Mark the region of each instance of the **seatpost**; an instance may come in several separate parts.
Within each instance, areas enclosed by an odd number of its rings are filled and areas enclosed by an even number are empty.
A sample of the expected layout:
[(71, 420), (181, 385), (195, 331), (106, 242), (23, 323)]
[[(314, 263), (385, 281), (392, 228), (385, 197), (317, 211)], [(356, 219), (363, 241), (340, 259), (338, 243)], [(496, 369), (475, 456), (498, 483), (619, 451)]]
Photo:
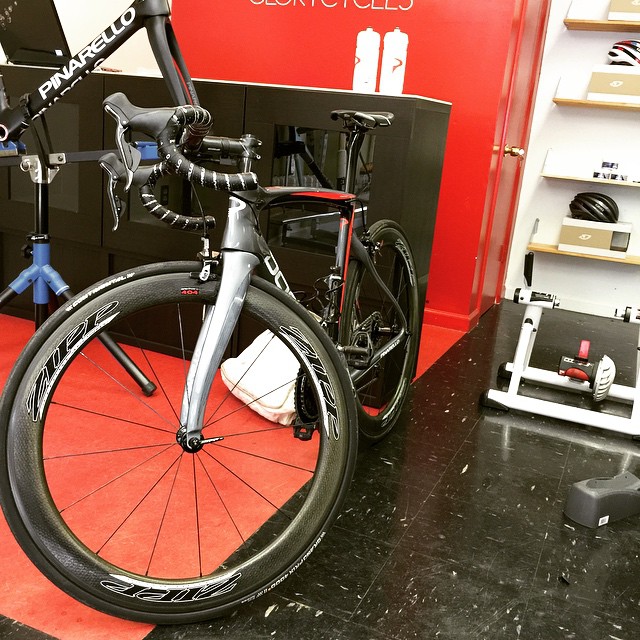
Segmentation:
[(355, 129), (349, 131), (346, 146), (347, 159), (346, 164), (346, 177), (344, 191), (352, 193), (356, 185), (357, 169), (359, 155), (366, 133), (356, 127)]

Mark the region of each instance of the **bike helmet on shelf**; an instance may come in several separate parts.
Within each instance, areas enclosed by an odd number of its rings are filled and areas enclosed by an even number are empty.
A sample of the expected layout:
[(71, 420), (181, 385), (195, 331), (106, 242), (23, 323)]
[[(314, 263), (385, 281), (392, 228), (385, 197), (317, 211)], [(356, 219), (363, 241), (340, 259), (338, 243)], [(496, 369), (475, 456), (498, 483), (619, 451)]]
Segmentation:
[(640, 65), (640, 41), (636, 40), (625, 40), (614, 43), (608, 52), (609, 64), (632, 66), (636, 66)]
[(590, 192), (583, 192), (576, 195), (569, 206), (572, 218), (587, 220), (606, 223), (613, 223), (617, 222), (619, 215), (618, 207), (615, 201), (610, 197), (602, 193)]

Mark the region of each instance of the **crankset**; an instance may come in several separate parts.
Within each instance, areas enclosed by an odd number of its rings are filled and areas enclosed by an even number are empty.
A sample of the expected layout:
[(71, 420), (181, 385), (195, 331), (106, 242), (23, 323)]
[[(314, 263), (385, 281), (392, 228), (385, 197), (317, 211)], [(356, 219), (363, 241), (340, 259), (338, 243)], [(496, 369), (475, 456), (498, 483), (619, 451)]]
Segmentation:
[(317, 403), (311, 389), (310, 389), (306, 375), (301, 372), (296, 379), (295, 394), (295, 404), (297, 416), (294, 426), (294, 437), (304, 441), (310, 440), (317, 427), (318, 413)]
[(348, 367), (356, 369), (366, 369), (370, 364), (376, 344), (380, 336), (390, 333), (383, 326), (383, 318), (381, 313), (377, 311), (372, 314), (356, 328), (352, 336), (350, 345), (344, 347), (343, 351), (347, 359)]

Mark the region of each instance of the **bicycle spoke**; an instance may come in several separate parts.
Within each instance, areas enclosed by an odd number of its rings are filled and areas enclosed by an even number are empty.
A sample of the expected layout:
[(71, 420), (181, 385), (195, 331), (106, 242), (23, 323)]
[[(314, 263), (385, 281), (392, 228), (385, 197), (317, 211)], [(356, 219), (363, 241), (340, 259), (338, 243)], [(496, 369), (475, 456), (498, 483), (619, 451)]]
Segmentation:
[(138, 393), (133, 391), (107, 371), (93, 359), (87, 356), (84, 351), (80, 354), (111, 381), (114, 383), (131, 398), (154, 414), (161, 420), (173, 428), (176, 426), (173, 424), (158, 412), (155, 408), (151, 406), (149, 402), (142, 398)]
[[(226, 449), (252, 457), (258, 459), (279, 464), (280, 465), (301, 471), (312, 473), (313, 470), (291, 463), (276, 460), (273, 458), (263, 456), (240, 449), (226, 446), (221, 443), (215, 443), (216, 448)], [(208, 449), (207, 453), (213, 457), (213, 455)]]
[[(114, 483), (120, 480), (129, 474), (133, 473), (141, 467), (155, 459), (174, 445), (168, 445), (170, 446), (165, 446), (163, 450), (158, 452), (157, 453), (114, 477), (110, 480), (77, 499), (72, 503), (66, 506), (60, 508), (60, 512), (62, 513), (70, 509), (85, 500), (93, 496), (100, 491), (105, 489)], [(112, 450), (106, 453), (113, 453)]]
[(200, 528), (200, 507), (195, 462), (195, 457), (192, 455), (192, 470), (194, 491), (195, 503), (195, 515), (196, 523), (195, 521), (197, 539), (199, 574), (201, 576), (203, 575), (202, 564), (203, 566), (202, 557), (202, 546)]
[[(97, 551), (99, 553), (116, 534), (139, 507), (158, 485), (163, 478), (168, 474), (174, 464), (182, 460), (183, 454), (180, 454), (174, 462), (150, 489), (146, 493), (116, 528), (109, 538), (105, 542)], [(170, 495), (167, 501), (167, 505), (169, 503), (175, 482), (179, 469), (179, 465), (178, 463), (171, 487)], [(162, 522), (159, 527), (159, 532), (162, 527)], [(163, 522), (164, 520), (164, 513), (163, 515)]]
[[(178, 463), (174, 476), (171, 483), (169, 494), (166, 501), (165, 506), (158, 528), (147, 566), (145, 571), (145, 575), (148, 576), (153, 559), (158, 543), (163, 525), (165, 521), (169, 505), (174, 489), (180, 466), (182, 462), (183, 456), (180, 455), (173, 464), (177, 461)], [(157, 486), (162, 478), (161, 478), (155, 486)], [(170, 468), (165, 472), (168, 473)]]
[(212, 488), (215, 492), (219, 499), (238, 535), (241, 539), (243, 543), (247, 541), (238, 527), (235, 520), (232, 516), (228, 506), (225, 501), (223, 497), (218, 490), (214, 481), (209, 472), (206, 468), (201, 458), (199, 456), (198, 460), (201, 466), (209, 481)]
[(159, 444), (155, 445), (134, 446), (117, 448), (106, 450), (101, 450), (53, 456), (43, 456), (44, 462), (68, 458), (76, 458), (86, 456), (101, 455), (122, 452), (128, 452), (138, 450), (172, 446), (173, 444), (169, 445), (165, 444)]
[[(205, 423), (202, 429), (209, 427), (229, 418), (238, 412), (243, 411), (246, 407), (250, 408), (252, 404), (257, 404), (263, 399), (276, 391), (287, 387), (295, 383), (297, 378), (296, 378), (275, 387), (261, 396), (247, 403), (243, 403), (239, 406), (231, 410), (227, 413), (221, 416), (219, 416), (214, 420), (215, 413), (220, 409), (224, 401), (220, 403), (218, 407)], [(228, 400), (232, 395), (230, 390), (226, 397), (225, 395), (225, 400)]]
[(106, 418), (134, 426), (158, 431), (170, 434), (175, 434), (176, 428), (173, 424), (171, 429), (164, 429), (151, 425), (127, 419), (121, 417), (100, 412), (77, 406), (71, 405), (61, 402), (53, 401), (50, 406), (63, 407), (75, 411), (89, 415), (105, 417)]
[[(155, 369), (148, 355), (147, 351), (142, 345), (142, 343), (137, 336), (135, 328), (130, 321), (127, 324), (130, 334), (137, 343), (137, 347), (150, 369), (150, 370), (175, 418), (177, 424), (179, 421), (179, 415), (173, 404), (170, 400), (165, 385)], [(186, 349), (184, 339), (184, 331), (181, 304), (176, 305), (176, 319), (180, 341), (181, 359), (184, 379), (186, 382), (187, 376), (187, 362)]]

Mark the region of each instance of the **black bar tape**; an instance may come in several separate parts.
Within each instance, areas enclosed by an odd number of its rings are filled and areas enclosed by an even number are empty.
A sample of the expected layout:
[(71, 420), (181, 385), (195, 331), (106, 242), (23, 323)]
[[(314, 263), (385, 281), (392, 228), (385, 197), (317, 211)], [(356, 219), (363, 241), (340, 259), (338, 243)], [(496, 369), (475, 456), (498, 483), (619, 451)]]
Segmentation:
[(215, 218), (211, 216), (199, 217), (182, 215), (174, 212), (158, 202), (154, 192), (154, 188), (158, 180), (165, 175), (173, 175), (174, 172), (163, 163), (159, 163), (153, 166), (145, 183), (141, 185), (139, 191), (141, 201), (146, 210), (153, 216), (172, 227), (183, 230), (201, 231), (206, 227), (210, 230), (215, 227)]
[(202, 107), (189, 105), (174, 108), (148, 109), (134, 106), (123, 93), (115, 93), (104, 100), (105, 109), (119, 122), (121, 127), (144, 133), (157, 140), (160, 157), (182, 177), (212, 189), (231, 191), (246, 191), (258, 189), (258, 182), (256, 174), (252, 172), (232, 173), (217, 172), (195, 165), (185, 157), (178, 147), (186, 142), (187, 152), (197, 150), (208, 132), (213, 121), (208, 111)]
[(157, 139), (160, 157), (179, 175), (196, 184), (216, 190), (235, 191), (247, 191), (257, 189), (258, 185), (257, 175), (253, 172), (235, 173), (218, 172), (196, 165), (185, 157), (178, 148), (178, 136), (183, 129), (190, 125), (202, 126), (209, 114), (202, 107), (183, 106), (175, 109), (174, 114), (165, 128)]

